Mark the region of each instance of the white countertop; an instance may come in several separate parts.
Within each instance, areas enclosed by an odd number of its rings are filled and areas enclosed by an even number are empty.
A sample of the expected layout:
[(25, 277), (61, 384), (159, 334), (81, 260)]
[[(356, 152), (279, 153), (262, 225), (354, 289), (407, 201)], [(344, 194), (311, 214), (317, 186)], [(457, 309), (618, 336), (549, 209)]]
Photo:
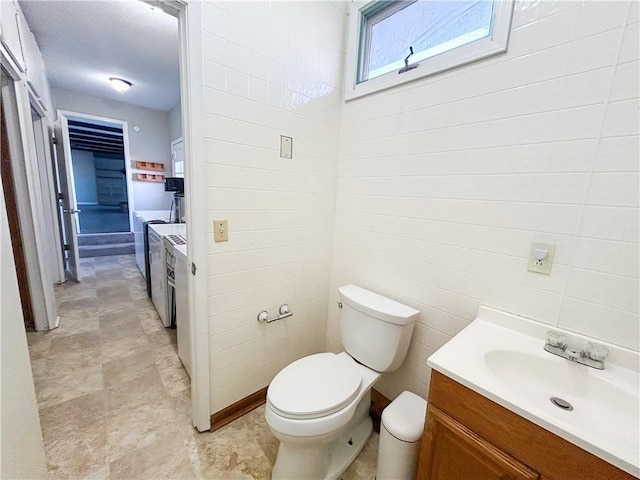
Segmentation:
[[(634, 351), (521, 317), (485, 307), (480, 307), (478, 318), (430, 357), (427, 362), (430, 367), (521, 416), (627, 472), (635, 476), (640, 476), (640, 401), (639, 396), (640, 374), (638, 370), (640, 354)], [(544, 351), (546, 334), (550, 329), (567, 335), (569, 345), (583, 345), (589, 340), (606, 346), (610, 351), (603, 370), (587, 367)], [(573, 404), (573, 411), (564, 411), (549, 401), (552, 396), (561, 398)]]
[(170, 211), (166, 210), (134, 210), (134, 215), (136, 215), (144, 221), (156, 220), (160, 220), (169, 221)]
[(157, 234), (161, 236), (172, 235), (186, 235), (186, 223), (169, 223), (167, 224), (149, 224), (149, 229), (154, 231)]

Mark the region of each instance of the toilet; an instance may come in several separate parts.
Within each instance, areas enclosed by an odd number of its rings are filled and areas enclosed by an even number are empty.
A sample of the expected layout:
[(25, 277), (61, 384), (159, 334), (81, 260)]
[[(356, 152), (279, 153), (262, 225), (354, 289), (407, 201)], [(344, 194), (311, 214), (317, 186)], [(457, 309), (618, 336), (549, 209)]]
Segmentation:
[(402, 365), (409, 346), (415, 321), (421, 312), (412, 308), (354, 285), (339, 287), (340, 323), (341, 338), (345, 351), (338, 354), (323, 353), (307, 356), (291, 363), (278, 373), (268, 388), (265, 414), (268, 425), (280, 443), (276, 461), (273, 468), (272, 479), (336, 479), (343, 473), (361, 451), (372, 432), (372, 422), (369, 416), (371, 389), (383, 373), (393, 372)]

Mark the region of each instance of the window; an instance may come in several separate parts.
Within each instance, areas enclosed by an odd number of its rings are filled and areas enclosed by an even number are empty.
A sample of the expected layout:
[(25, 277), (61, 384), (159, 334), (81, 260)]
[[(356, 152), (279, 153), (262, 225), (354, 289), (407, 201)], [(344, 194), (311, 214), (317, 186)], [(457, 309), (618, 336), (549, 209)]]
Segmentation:
[(184, 178), (184, 146), (183, 139), (179, 138), (171, 143), (171, 152), (173, 176), (176, 177)]
[(509, 0), (415, 0), (411, 1), (394, 1), (354, 2), (350, 15), (347, 75), (345, 100), (351, 99), (462, 65), (492, 55), (506, 51), (513, 2)]

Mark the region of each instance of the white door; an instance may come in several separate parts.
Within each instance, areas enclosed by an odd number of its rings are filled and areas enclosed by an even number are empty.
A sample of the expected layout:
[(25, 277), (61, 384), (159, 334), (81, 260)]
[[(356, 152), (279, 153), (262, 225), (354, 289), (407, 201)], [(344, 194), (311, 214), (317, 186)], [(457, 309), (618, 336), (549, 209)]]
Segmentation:
[(78, 222), (77, 215), (79, 212), (76, 201), (75, 188), (73, 180), (73, 170), (71, 156), (71, 150), (69, 141), (68, 124), (66, 117), (61, 116), (55, 124), (56, 150), (56, 159), (58, 167), (61, 192), (62, 196), (60, 213), (62, 220), (65, 247), (67, 254), (66, 276), (68, 280), (80, 281), (77, 229)]

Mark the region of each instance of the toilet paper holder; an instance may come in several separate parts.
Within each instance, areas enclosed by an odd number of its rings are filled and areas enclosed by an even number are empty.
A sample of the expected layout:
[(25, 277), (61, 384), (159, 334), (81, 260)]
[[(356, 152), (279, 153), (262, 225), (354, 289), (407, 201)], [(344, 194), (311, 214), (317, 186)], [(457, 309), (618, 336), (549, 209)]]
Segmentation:
[(292, 316), (293, 312), (289, 310), (289, 306), (285, 303), (280, 305), (279, 310), (279, 315), (275, 317), (270, 318), (267, 310), (263, 310), (258, 313), (257, 318), (259, 322), (271, 323), (275, 321), (280, 320)]

